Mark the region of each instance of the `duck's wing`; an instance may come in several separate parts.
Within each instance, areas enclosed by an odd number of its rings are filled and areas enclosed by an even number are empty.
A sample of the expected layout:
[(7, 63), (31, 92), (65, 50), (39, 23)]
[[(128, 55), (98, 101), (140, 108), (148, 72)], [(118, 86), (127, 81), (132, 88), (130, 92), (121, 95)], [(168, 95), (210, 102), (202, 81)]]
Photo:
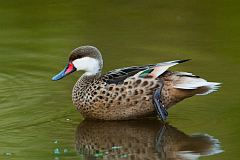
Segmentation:
[(102, 76), (103, 80), (110, 84), (119, 84), (123, 83), (124, 80), (128, 78), (133, 76), (141, 71), (149, 69), (155, 66), (157, 64), (148, 64), (150, 65), (138, 66), (133, 66), (121, 68), (110, 71), (104, 75)]
[(185, 60), (178, 60), (160, 63), (156, 64), (152, 64), (141, 66), (134, 66), (117, 69), (113, 70), (102, 76), (103, 80), (110, 84), (112, 83), (115, 84), (119, 84), (123, 83), (125, 79), (130, 78), (134, 78), (132, 77), (139, 78), (156, 78), (158, 77), (166, 71), (167, 71), (167, 69), (177, 64), (185, 62), (189, 60), (189, 59)]
[(190, 60), (191, 59), (188, 59), (184, 60), (178, 60), (165, 62), (159, 63), (152, 67), (145, 70), (139, 72), (132, 77), (139, 78), (158, 78), (160, 76), (171, 67), (176, 65)]

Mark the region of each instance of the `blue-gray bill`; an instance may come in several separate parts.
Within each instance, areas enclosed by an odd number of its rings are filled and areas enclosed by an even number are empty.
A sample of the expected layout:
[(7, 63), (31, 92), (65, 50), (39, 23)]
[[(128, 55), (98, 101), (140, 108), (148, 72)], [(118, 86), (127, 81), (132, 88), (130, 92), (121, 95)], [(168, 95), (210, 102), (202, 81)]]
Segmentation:
[(74, 73), (72, 72), (76, 71), (76, 69), (72, 63), (69, 63), (62, 71), (53, 77), (52, 78), (53, 81), (55, 81), (59, 80), (63, 78), (71, 73)]

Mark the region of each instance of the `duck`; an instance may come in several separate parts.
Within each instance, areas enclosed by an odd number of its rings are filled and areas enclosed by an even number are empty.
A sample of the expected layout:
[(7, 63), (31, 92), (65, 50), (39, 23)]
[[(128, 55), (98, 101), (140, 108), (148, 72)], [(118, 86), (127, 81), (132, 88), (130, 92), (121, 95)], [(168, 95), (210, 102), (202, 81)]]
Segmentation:
[(184, 99), (197, 95), (206, 95), (215, 91), (219, 88), (220, 83), (216, 82), (209, 82), (202, 78), (191, 73), (176, 71), (170, 71), (169, 68), (188, 61), (191, 59), (169, 61), (160, 63), (126, 67), (115, 69), (104, 74), (102, 74), (103, 60), (101, 53), (96, 47), (87, 45), (76, 48), (70, 53), (66, 67), (59, 73), (52, 78), (53, 82), (59, 80), (76, 71), (84, 71), (84, 72), (77, 81), (72, 90), (72, 99), (73, 103), (84, 118), (90, 119), (107, 120), (122, 120), (137, 119), (147, 117), (159, 117), (162, 121), (166, 121), (168, 116), (168, 109)]

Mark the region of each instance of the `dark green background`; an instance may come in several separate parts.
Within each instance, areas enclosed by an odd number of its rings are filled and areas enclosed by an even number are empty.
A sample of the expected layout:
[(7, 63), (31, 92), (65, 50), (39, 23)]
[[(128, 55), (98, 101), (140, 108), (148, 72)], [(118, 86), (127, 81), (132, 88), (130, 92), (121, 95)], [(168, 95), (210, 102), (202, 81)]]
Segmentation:
[[(240, 14), (238, 1), (215, 0), (211, 1), (157, 0), (150, 1), (138, 0), (124, 0), (120, 1), (112, 0), (95, 1), (91, 0), (85, 1), (73, 0), (69, 1), (63, 0), (36, 1), (24, 0), (5, 1), (1, 0), (0, 5), (0, 132), (0, 159), (54, 159), (53, 149), (57, 147), (53, 142), (57, 139), (63, 147), (68, 148), (71, 154), (61, 157), (61, 159), (81, 159), (81, 155), (76, 154), (74, 148), (74, 135), (75, 129), (82, 119), (80, 115), (75, 109), (71, 101), (71, 90), (80, 73), (76, 73), (58, 82), (52, 82), (50, 78), (64, 67), (71, 49), (83, 45), (93, 45), (99, 48), (104, 58), (104, 71), (125, 66), (146, 64), (178, 59), (191, 58), (190, 62), (174, 67), (173, 70), (192, 72), (210, 81), (215, 81), (223, 83), (219, 92), (206, 96), (197, 96), (180, 103), (175, 107), (169, 110), (169, 123), (188, 134), (195, 133), (206, 133), (219, 139), (224, 152), (210, 157), (205, 157), (201, 159), (224, 159), (229, 160), (238, 159), (240, 146), (239, 135), (239, 89), (240, 49)], [(8, 157), (6, 153), (13, 153)]]

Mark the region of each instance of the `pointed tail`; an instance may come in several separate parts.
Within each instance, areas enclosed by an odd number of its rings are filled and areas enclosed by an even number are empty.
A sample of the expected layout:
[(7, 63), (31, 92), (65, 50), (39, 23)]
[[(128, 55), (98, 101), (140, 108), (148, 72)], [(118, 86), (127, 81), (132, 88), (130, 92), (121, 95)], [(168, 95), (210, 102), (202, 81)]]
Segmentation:
[(177, 79), (174, 83), (174, 88), (183, 89), (192, 90), (196, 90), (196, 95), (206, 95), (213, 92), (218, 90), (220, 86), (221, 83), (215, 82), (207, 82), (207, 81), (203, 79), (198, 76), (192, 75), (191, 73), (181, 72), (180, 72), (178, 76), (179, 76), (178, 81)]

